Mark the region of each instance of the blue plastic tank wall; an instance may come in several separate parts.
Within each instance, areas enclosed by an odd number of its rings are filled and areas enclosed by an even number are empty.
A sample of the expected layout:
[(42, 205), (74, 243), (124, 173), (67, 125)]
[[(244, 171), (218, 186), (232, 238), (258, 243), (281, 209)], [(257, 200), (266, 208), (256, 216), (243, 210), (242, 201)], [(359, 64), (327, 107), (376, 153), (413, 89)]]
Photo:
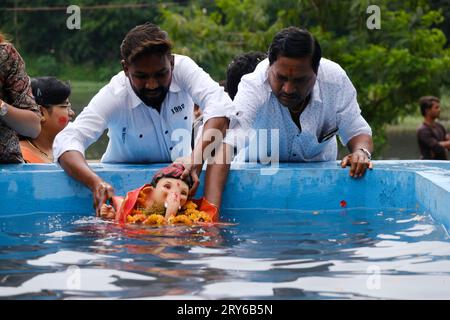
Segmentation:
[[(442, 161), (374, 161), (375, 168), (359, 179), (352, 179), (348, 174), (349, 168), (341, 169), (338, 162), (290, 164), (280, 164), (277, 173), (272, 175), (264, 175), (261, 170), (267, 167), (255, 164), (236, 164), (232, 167), (224, 195), (222, 210), (245, 208), (316, 210), (327, 210), (340, 209), (340, 200), (345, 200), (348, 208), (420, 208), (431, 213), (438, 222), (443, 223), (448, 230), (450, 226), (450, 163)], [(62, 169), (54, 165), (0, 165), (0, 188), (1, 195), (0, 216), (10, 216), (41, 212), (52, 212), (93, 214), (92, 196), (89, 190), (65, 174)], [(128, 191), (150, 181), (154, 173), (166, 164), (136, 165), (91, 164), (92, 168), (104, 179), (115, 187), (116, 194), (123, 195)], [(202, 193), (204, 187), (202, 182), (197, 194)]]

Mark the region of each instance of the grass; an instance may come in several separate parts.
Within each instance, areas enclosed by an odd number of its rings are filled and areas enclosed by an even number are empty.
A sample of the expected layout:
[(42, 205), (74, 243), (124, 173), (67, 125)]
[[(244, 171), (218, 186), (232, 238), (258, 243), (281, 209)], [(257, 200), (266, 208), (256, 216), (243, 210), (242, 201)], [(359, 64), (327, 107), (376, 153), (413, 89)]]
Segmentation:
[[(417, 129), (421, 124), (423, 122), (423, 118), (418, 107), (417, 112), (402, 119), (401, 119), (399, 123), (394, 125), (388, 125), (386, 128), (387, 132), (396, 132), (413, 131)], [(442, 93), (440, 98), (441, 102), (441, 112), (439, 122), (444, 125), (445, 128), (450, 128), (450, 88), (443, 88), (441, 91)]]

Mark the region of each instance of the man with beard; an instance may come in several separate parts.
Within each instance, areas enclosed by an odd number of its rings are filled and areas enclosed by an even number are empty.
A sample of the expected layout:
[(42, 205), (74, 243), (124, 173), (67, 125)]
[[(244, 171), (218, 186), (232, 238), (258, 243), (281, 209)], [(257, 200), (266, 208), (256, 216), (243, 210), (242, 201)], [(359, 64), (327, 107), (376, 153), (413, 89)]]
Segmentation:
[[(245, 161), (261, 161), (260, 154), (252, 154), (252, 150), (261, 149), (266, 141), (272, 141), (271, 132), (279, 132), (278, 150), (263, 150), (262, 155), (268, 155), (282, 162), (302, 162), (335, 161), (337, 157), (337, 146), (336, 135), (339, 135), (342, 144), (348, 147), (349, 153), (341, 161), (341, 167), (351, 166), (349, 173), (354, 179), (363, 176), (367, 168), (371, 168), (371, 154), (373, 147), (371, 128), (362, 116), (356, 97), (356, 91), (344, 70), (336, 63), (322, 57), (319, 43), (309, 31), (289, 26), (276, 34), (268, 50), (268, 58), (259, 63), (254, 72), (243, 76), (233, 101), (237, 118), (236, 125), (231, 125), (221, 149), (216, 155), (216, 163), (206, 175), (206, 182), (214, 178), (215, 184), (206, 191), (208, 200), (220, 207), (222, 191), (226, 182), (234, 147), (240, 147), (240, 154), (245, 153)], [(267, 136), (257, 136), (260, 131), (266, 132)], [(249, 144), (248, 148), (241, 147)]]
[[(229, 123), (227, 115), (231, 113), (232, 104), (231, 100), (221, 87), (189, 57), (171, 54), (172, 45), (168, 38), (167, 33), (151, 23), (147, 23), (131, 29), (125, 37), (120, 47), (121, 51), (123, 71), (112, 78), (109, 84), (102, 88), (75, 120), (56, 136), (54, 143), (54, 157), (68, 174), (82, 183), (93, 192), (95, 207), (98, 215), (100, 206), (114, 195), (114, 189), (90, 169), (84, 157), (85, 149), (97, 140), (107, 128), (109, 143), (101, 161), (111, 163), (137, 163), (170, 162), (186, 154), (180, 154), (180, 149), (190, 150), (191, 133), (194, 102), (202, 107), (205, 125), (203, 140), (199, 145), (202, 152), (208, 144), (208, 129), (217, 129), (224, 133)], [(202, 165), (197, 165), (193, 173), (194, 180), (198, 185), (198, 175)]]

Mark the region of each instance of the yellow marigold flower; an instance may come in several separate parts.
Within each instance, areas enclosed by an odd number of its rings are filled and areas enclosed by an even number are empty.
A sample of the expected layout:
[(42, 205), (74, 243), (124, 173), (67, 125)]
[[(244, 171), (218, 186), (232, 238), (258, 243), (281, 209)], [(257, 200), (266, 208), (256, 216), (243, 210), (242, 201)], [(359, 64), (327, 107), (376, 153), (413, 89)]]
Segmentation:
[(129, 215), (127, 218), (127, 222), (130, 223), (141, 223), (146, 219), (146, 215), (138, 213), (139, 214)]
[(197, 206), (193, 201), (190, 201), (186, 202), (186, 203), (183, 208), (184, 210), (195, 209), (197, 208)]
[(146, 225), (163, 225), (165, 222), (165, 220), (163, 216), (158, 214), (152, 214), (148, 216), (143, 223)]
[(202, 211), (197, 211), (197, 212), (191, 215), (190, 218), (194, 223), (201, 222), (211, 222), (211, 219), (209, 215)]
[(172, 224), (182, 224), (191, 225), (192, 223), (191, 219), (189, 219), (189, 217), (183, 214), (179, 215), (169, 218), (169, 223)]

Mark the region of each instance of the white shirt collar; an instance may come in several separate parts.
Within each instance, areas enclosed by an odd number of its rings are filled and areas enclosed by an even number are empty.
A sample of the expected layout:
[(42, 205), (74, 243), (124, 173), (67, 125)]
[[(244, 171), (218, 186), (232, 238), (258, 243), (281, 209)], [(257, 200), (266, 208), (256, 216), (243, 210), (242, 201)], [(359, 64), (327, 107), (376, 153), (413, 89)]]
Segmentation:
[(312, 95), (312, 100), (319, 103), (322, 103), (321, 94), (321, 93), (318, 76), (317, 77), (313, 88)]

